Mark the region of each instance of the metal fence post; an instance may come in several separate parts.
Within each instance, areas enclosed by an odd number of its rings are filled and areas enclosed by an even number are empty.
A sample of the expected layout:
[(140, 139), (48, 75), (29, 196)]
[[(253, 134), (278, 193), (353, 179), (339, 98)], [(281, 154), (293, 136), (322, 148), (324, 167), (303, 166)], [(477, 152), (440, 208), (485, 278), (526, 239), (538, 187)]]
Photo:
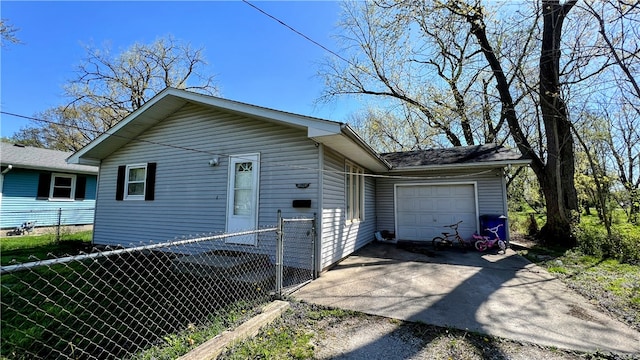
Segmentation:
[(61, 238), (61, 222), (62, 208), (59, 208), (58, 211), (57, 222), (56, 241), (56, 242), (60, 242)]
[(316, 231), (317, 231), (316, 227), (317, 221), (317, 213), (314, 213), (312, 221), (311, 233), (312, 239), (311, 251), (312, 257), (311, 255), (312, 267), (312, 279), (314, 279), (318, 278), (318, 274), (316, 260), (316, 245), (317, 235)]
[(284, 232), (283, 230), (284, 226), (284, 222), (282, 218), (281, 210), (278, 210), (277, 215), (277, 228), (276, 232), (277, 236), (276, 249), (276, 288), (275, 290), (277, 299), (282, 299), (283, 275), (283, 262)]

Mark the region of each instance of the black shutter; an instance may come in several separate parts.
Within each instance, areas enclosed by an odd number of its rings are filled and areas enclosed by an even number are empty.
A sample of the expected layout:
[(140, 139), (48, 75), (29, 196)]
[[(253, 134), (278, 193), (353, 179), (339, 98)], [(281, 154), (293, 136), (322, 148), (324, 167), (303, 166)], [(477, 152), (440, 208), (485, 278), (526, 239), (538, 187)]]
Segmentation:
[(118, 167), (117, 179), (116, 190), (116, 198), (114, 198), (118, 201), (122, 201), (124, 199), (125, 175), (126, 170), (126, 166), (123, 165)]
[(155, 189), (156, 171), (156, 167), (157, 163), (148, 163), (147, 166), (146, 182), (145, 191), (145, 200), (150, 201), (154, 200), (155, 196)]
[(49, 198), (51, 182), (51, 173), (40, 173), (39, 178), (39, 180), (37, 192), (37, 199), (47, 199)]
[(85, 198), (86, 186), (87, 177), (85, 176), (77, 176), (76, 181), (75, 196), (75, 200), (84, 200)]

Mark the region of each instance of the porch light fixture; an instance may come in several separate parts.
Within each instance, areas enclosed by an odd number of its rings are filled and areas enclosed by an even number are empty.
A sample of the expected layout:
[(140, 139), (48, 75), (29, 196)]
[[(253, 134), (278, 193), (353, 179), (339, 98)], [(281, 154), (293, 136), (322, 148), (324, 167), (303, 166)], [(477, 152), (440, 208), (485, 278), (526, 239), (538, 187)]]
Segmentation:
[(310, 183), (296, 183), (296, 187), (300, 189), (304, 189), (309, 187), (310, 185)]
[(214, 167), (219, 165), (219, 158), (218, 156), (214, 156), (210, 161), (209, 159), (209, 166)]

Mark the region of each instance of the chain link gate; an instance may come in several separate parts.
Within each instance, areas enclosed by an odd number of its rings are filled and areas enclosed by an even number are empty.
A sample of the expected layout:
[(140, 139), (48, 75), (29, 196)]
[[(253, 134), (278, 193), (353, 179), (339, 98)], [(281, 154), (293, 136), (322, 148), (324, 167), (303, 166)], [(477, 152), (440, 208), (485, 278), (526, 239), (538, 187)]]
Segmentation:
[(315, 271), (316, 218), (316, 213), (312, 219), (306, 218), (297, 218), (285, 219), (281, 217), (281, 212), (278, 210), (278, 221), (276, 255), (276, 295), (280, 298), (291, 293), (308, 282), (314, 279)]

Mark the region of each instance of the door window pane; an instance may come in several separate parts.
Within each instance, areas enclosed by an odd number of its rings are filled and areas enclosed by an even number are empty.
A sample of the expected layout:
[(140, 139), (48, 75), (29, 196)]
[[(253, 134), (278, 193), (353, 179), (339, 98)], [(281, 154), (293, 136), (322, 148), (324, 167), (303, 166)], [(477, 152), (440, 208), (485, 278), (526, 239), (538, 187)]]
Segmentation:
[(234, 191), (234, 215), (251, 215), (253, 212), (253, 205), (252, 201), (253, 191), (253, 162), (244, 162), (235, 164)]

